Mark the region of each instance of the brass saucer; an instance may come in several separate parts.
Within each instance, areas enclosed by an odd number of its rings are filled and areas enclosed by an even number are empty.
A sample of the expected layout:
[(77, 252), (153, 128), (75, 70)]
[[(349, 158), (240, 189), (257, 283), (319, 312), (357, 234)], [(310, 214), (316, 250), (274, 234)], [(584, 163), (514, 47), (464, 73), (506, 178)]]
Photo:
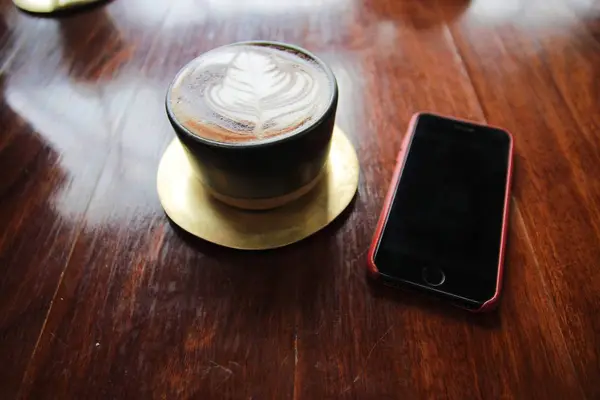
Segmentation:
[(334, 130), (329, 159), (322, 178), (311, 192), (290, 204), (267, 211), (246, 211), (228, 206), (213, 198), (193, 173), (178, 139), (174, 139), (169, 145), (160, 162), (157, 177), (157, 186), (159, 198), (166, 213), (175, 223), (188, 232), (202, 239), (230, 248), (249, 250), (263, 250), (285, 246), (299, 241), (313, 234), (328, 225), (348, 206), (355, 194), (358, 186), (359, 164), (355, 150), (343, 132), (337, 126)]
[(25, 11), (32, 13), (44, 14), (67, 10), (68, 9), (72, 9), (76, 7), (85, 6), (95, 3), (101, 2), (106, 0), (13, 0), (13, 3), (19, 8)]

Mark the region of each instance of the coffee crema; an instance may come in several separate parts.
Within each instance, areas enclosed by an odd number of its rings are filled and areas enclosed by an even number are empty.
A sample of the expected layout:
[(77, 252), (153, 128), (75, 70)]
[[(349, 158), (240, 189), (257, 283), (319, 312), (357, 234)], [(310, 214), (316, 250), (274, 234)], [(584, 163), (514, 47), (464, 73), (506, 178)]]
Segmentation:
[(280, 136), (287, 136), (308, 128), (321, 118), (330, 106), (334, 90), (334, 83), (322, 66), (309, 55), (283, 45), (254, 43), (242, 43), (218, 48), (202, 55), (184, 67), (175, 80), (168, 95), (168, 101), (173, 115), (188, 131), (202, 138), (224, 143), (243, 143), (268, 141)]

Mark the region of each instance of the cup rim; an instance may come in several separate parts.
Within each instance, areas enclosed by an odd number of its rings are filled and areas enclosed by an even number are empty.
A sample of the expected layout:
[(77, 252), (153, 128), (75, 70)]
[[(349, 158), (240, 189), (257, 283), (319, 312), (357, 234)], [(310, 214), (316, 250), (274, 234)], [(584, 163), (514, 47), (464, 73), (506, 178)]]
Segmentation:
[[(238, 149), (243, 148), (255, 148), (266, 147), (280, 143), (280, 142), (302, 137), (318, 127), (328, 118), (332, 111), (332, 106), (337, 102), (338, 94), (338, 88), (337, 81), (333, 72), (329, 66), (318, 57), (311, 52), (299, 46), (282, 42), (266, 40), (251, 40), (249, 41), (240, 41), (217, 47), (201, 54), (187, 63), (179, 70), (174, 78), (169, 85), (166, 96), (165, 103), (167, 116), (174, 129), (180, 133), (201, 144), (222, 148)], [(171, 108), (170, 101), (170, 97), (174, 84), (185, 70), (188, 65), (206, 53), (220, 48), (247, 44), (272, 45), (288, 48), (307, 55), (313, 59), (323, 70), (330, 79), (332, 83), (332, 93), (330, 98), (328, 107), (319, 118), (315, 122), (305, 129), (300, 131), (277, 136), (256, 142), (229, 143), (225, 142), (221, 142), (201, 137), (193, 133), (176, 118)]]

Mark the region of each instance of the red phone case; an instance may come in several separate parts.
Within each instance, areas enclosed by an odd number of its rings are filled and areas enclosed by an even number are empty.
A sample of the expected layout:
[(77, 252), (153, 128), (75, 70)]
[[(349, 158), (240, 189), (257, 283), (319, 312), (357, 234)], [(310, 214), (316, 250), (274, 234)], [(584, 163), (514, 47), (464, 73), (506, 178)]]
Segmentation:
[[(420, 115), (425, 113), (417, 113), (412, 116), (407, 132), (403, 140), (400, 151), (397, 158), (392, 180), (385, 198), (383, 207), (368, 254), (368, 271), (372, 278), (377, 279), (380, 277), (379, 271), (374, 261), (375, 253), (382, 235), (384, 226), (388, 216), (397, 184), (402, 174), (409, 146), (414, 134), (414, 128)], [(480, 308), (468, 311), (475, 312), (482, 312), (491, 310), (497, 305), (502, 287), (502, 280), (504, 269), (503, 265), (507, 230), (509, 204), (512, 175), (513, 153), (513, 135), (505, 129), (497, 128), (502, 130), (507, 133), (510, 139), (508, 169), (505, 195), (503, 219), (497, 280), (495, 293), (493, 297), (485, 302)], [(427, 114), (434, 115), (439, 117), (472, 124), (481, 125), (475, 122), (457, 118), (444, 116), (434, 113), (427, 112)], [(487, 127), (496, 128), (487, 124)]]

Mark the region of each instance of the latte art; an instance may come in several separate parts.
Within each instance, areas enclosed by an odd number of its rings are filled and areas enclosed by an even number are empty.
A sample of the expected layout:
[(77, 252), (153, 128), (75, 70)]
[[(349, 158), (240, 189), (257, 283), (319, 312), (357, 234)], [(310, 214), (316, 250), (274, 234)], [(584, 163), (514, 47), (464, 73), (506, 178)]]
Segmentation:
[(318, 85), (315, 78), (298, 66), (290, 63), (267, 50), (251, 49), (239, 49), (223, 72), (223, 80), (207, 87), (204, 96), (204, 100), (209, 108), (217, 114), (241, 124), (247, 125), (253, 135), (259, 138), (293, 127), (312, 115), (318, 108)]
[(306, 55), (293, 52), (287, 48), (254, 44), (238, 44), (219, 48), (205, 54), (186, 66), (176, 80), (169, 94), (171, 109), (175, 118), (193, 133), (204, 138), (222, 142), (238, 142), (261, 141), (281, 135), (286, 135), (308, 127), (323, 115), (331, 103), (332, 92), (332, 82), (321, 66)]

